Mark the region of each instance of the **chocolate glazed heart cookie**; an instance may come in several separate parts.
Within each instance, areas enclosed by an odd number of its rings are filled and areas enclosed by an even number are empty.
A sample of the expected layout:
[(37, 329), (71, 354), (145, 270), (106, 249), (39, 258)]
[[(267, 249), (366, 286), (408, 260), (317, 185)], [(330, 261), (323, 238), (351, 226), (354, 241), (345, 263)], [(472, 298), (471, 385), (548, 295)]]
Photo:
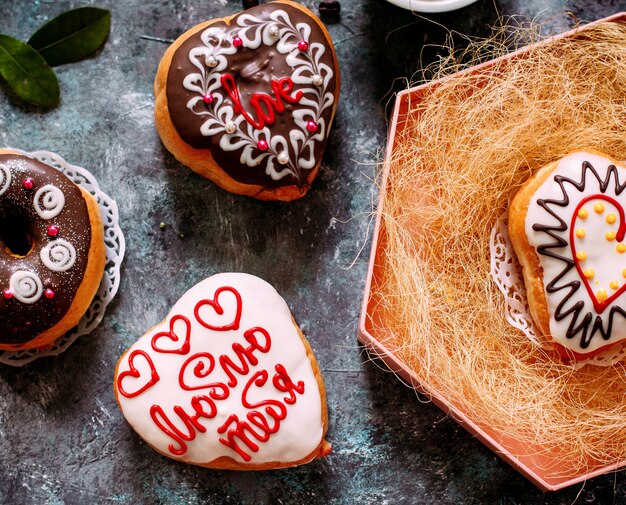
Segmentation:
[(178, 38), (166, 52), (159, 66), (155, 82), (155, 123), (164, 145), (180, 162), (229, 191), (266, 200), (291, 200), (304, 196), (317, 174), (337, 105), (339, 86), (337, 58), (328, 32), (311, 11), (291, 1), (281, 0), (249, 9), (229, 18), (208, 21), (193, 28)]

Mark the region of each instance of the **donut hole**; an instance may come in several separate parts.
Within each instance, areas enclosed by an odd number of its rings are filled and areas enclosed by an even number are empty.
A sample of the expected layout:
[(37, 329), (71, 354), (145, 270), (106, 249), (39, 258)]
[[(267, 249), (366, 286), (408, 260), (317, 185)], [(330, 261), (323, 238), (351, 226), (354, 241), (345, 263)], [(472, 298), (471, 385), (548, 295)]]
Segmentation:
[(26, 257), (31, 253), (35, 245), (34, 235), (25, 217), (20, 215), (5, 215), (0, 222), (0, 241), (4, 246), (5, 251), (10, 255), (14, 257)]

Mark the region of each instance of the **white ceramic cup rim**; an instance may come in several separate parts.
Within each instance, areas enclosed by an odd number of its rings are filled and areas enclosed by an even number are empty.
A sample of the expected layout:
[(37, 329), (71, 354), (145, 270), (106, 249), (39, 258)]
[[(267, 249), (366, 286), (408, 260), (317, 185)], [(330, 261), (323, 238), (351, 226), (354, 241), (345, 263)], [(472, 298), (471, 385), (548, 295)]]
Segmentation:
[(386, 0), (389, 2), (397, 6), (416, 12), (430, 13), (445, 12), (462, 8), (478, 0)]

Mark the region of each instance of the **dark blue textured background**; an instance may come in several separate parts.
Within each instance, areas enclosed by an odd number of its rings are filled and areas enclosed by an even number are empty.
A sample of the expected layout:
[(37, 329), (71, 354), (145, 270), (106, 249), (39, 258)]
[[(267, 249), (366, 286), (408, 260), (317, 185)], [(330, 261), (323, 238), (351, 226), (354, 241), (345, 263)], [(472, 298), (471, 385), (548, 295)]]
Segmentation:
[[(255, 504), (548, 503), (626, 503), (626, 480), (620, 472), (557, 493), (543, 494), (435, 407), (421, 402), (417, 395), (368, 358), (355, 339), (367, 264), (372, 212), (377, 193), (374, 164), (385, 141), (390, 94), (407, 86), (403, 78), (413, 75), (421, 64), (437, 58), (448, 28), (472, 35), (486, 35), (500, 13), (539, 17), (553, 33), (563, 31), (574, 23), (567, 11), (584, 20), (594, 20), (626, 9), (626, 0), (482, 0), (458, 12), (430, 16), (439, 26), (379, 0), (342, 0), (342, 23), (329, 26), (340, 61), (343, 85), (337, 117), (319, 178), (306, 198), (287, 204), (261, 202), (227, 193), (178, 164), (160, 144), (152, 119), (152, 80), (166, 44), (141, 37), (174, 38), (201, 21), (234, 13), (242, 4), (235, 0), (102, 0), (95, 3), (112, 10), (112, 31), (105, 49), (87, 61), (58, 68), (63, 103), (48, 113), (24, 105), (0, 83), (0, 145), (30, 150), (49, 149), (95, 173), (105, 191), (117, 200), (127, 241), (127, 254), (120, 291), (101, 326), (57, 358), (43, 359), (21, 369), (0, 367), (0, 502), (10, 504), (172, 503)], [(176, 300), (195, 283), (212, 273), (236, 270), (257, 274), (274, 285), (287, 301), (313, 347), (324, 373), (329, 397), (331, 456), (300, 468), (260, 473), (215, 471), (179, 464), (151, 451), (128, 426), (116, 406), (112, 391), (112, 375), (118, 356), (148, 328), (162, 319)], [(0, 0), (0, 31), (25, 40), (37, 27), (63, 11), (89, 2)]]

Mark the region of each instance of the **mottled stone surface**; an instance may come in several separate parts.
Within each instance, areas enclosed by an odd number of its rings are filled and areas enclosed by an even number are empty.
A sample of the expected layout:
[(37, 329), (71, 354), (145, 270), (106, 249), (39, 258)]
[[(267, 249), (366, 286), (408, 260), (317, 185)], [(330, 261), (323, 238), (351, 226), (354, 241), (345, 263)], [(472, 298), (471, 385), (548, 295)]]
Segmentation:
[[(342, 0), (342, 23), (330, 26), (340, 60), (343, 80), (342, 99), (319, 179), (306, 197), (290, 204), (264, 203), (227, 193), (178, 164), (161, 145), (152, 122), (152, 80), (166, 45), (141, 36), (173, 38), (200, 21), (236, 12), (240, 1), (153, 0), (102, 0), (97, 4), (113, 10), (112, 32), (105, 49), (90, 60), (58, 68), (63, 103), (48, 113), (25, 106), (0, 84), (0, 144), (28, 150), (49, 149), (94, 172), (104, 189), (118, 201), (128, 249), (120, 291), (101, 326), (57, 358), (43, 359), (21, 369), (0, 367), (0, 502), (13, 504), (160, 503), (260, 504), (543, 503), (625, 503), (626, 481), (622, 473), (604, 476), (557, 493), (543, 494), (435, 407), (427, 403), (367, 357), (355, 338), (366, 269), (371, 215), (377, 193), (374, 163), (385, 141), (390, 95), (418, 70), (421, 54), (426, 62), (437, 58), (448, 28), (472, 35), (485, 35), (499, 12), (547, 19), (550, 31), (563, 31), (573, 23), (566, 10), (587, 21), (626, 9), (626, 0), (481, 0), (461, 11), (432, 17), (438, 25), (378, 0)], [(132, 432), (117, 408), (112, 391), (112, 375), (117, 358), (145, 330), (163, 318), (174, 301), (189, 287), (211, 273), (234, 270), (257, 274), (272, 283), (286, 299), (315, 350), (326, 378), (330, 411), (329, 437), (335, 451), (327, 458), (296, 469), (259, 473), (240, 473), (208, 470), (184, 465), (157, 455)], [(25, 40), (39, 25), (64, 10), (90, 2), (0, 0), (1, 31)]]

